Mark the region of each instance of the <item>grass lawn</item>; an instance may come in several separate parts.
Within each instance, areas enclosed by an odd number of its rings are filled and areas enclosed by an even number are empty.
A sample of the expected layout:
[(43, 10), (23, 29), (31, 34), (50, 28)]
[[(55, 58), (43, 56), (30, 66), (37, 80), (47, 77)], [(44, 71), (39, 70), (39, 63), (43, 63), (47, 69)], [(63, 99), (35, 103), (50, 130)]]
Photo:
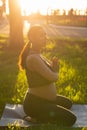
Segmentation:
[[(59, 38), (55, 39), (48, 39), (47, 46), (46, 44), (46, 49), (43, 50), (43, 55), (45, 55), (50, 61), (51, 57), (56, 56), (59, 58), (60, 64), (59, 78), (57, 82), (56, 83), (58, 93), (61, 94), (65, 95), (72, 99), (74, 103), (76, 103), (87, 104), (87, 40), (81, 39), (76, 39), (62, 38)], [(26, 79), (25, 72), (23, 71), (19, 71), (17, 63), (18, 61), (19, 51), (9, 50), (8, 45), (8, 36), (4, 35), (0, 35), (0, 118), (3, 111), (4, 107), (6, 103), (20, 103), (20, 105), (23, 101), (24, 96), (28, 86)], [(46, 125), (48, 126), (43, 126), (33, 129), (42, 130), (67, 130), (65, 129), (74, 130), (87, 130), (87, 128), (59, 128), (58, 126)], [(29, 130), (32, 129), (34, 128), (29, 128)]]

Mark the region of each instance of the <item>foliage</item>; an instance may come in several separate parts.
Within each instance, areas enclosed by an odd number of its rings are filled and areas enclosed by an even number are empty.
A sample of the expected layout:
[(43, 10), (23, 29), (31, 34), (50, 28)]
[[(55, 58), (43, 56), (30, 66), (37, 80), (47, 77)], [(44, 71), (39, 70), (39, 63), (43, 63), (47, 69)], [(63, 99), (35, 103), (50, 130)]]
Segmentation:
[(13, 127), (15, 126), (10, 126), (9, 124), (8, 129), (9, 130), (86, 130), (86, 128), (75, 128), (71, 127), (73, 128), (65, 127), (66, 128), (62, 127), (57, 126), (59, 125), (53, 124), (55, 125), (49, 124), (45, 124), (47, 125), (41, 124), (43, 125), (38, 126), (40, 125), (36, 126), (33, 126), (35, 127), (31, 126), (28, 128), (20, 128), (19, 126)]
[[(49, 54), (48, 57), (50, 58), (55, 55), (59, 58), (60, 64), (59, 79), (56, 83), (58, 93), (65, 95), (72, 99), (75, 103), (87, 103), (87, 96), (86, 91), (87, 91), (86, 87), (87, 81), (87, 59), (86, 61), (87, 52), (86, 54), (87, 48), (87, 44), (86, 46), (87, 40), (79, 39), (64, 39), (58, 38), (54, 40), (53, 43), (55, 43), (53, 47), (53, 45), (52, 44), (52, 43), (47, 45), (47, 54)], [(52, 46), (52, 48), (48, 46)]]

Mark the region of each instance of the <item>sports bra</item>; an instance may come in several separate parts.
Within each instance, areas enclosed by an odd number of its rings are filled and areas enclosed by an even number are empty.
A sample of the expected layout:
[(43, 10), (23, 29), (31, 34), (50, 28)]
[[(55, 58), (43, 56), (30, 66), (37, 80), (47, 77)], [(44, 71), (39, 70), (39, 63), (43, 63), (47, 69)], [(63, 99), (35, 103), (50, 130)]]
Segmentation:
[[(48, 85), (53, 82), (48, 80), (47, 79), (38, 73), (34, 71), (29, 70), (26, 66), (26, 74), (28, 83), (30, 88), (38, 87), (41, 86), (39, 87), (46, 85)], [(52, 70), (52, 69), (46, 62), (46, 61), (41, 58), (48, 67)]]

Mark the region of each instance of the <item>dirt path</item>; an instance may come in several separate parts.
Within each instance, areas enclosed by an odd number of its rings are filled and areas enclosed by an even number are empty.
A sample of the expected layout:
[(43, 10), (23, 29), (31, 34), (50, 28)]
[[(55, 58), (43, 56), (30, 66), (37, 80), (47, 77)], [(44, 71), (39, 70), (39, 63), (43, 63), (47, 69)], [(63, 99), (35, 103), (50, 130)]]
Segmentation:
[[(46, 25), (48, 24), (41, 24), (46, 32), (48, 36), (53, 38), (54, 37), (59, 37), (57, 36), (62, 37), (66, 37), (81, 38), (87, 38), (87, 28), (83, 27), (79, 27), (65, 26), (57, 26), (52, 24)], [(9, 34), (9, 24), (7, 23), (5, 24), (1, 24), (0, 27), (0, 34)], [(30, 23), (26, 22), (24, 24), (24, 31), (23, 29), (24, 35), (26, 35), (30, 26)]]
[(53, 37), (59, 37), (57, 36), (62, 37), (67, 37), (80, 38), (87, 38), (87, 28), (83, 27), (79, 27), (65, 26), (58, 26), (50, 24), (51, 25), (43, 25), (43, 26), (45, 30), (48, 35), (48, 36)]

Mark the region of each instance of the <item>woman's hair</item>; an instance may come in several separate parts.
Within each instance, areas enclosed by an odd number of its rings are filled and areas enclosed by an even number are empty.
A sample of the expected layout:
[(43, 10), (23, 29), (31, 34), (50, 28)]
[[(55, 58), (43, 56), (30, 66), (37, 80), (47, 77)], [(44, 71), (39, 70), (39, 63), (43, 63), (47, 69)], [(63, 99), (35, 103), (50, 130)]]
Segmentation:
[(20, 70), (25, 69), (26, 69), (26, 58), (28, 55), (29, 51), (31, 47), (31, 43), (26, 43), (21, 52), (19, 56), (19, 60), (18, 63), (19, 69), (22, 69)]
[(34, 38), (34, 37), (38, 32), (38, 31), (42, 29), (43, 28), (39, 25), (36, 25), (32, 26), (29, 30), (29, 31), (27, 35), (30, 42), (29, 43), (25, 44), (25, 45), (22, 50), (19, 56), (19, 62), (18, 63), (19, 69), (26, 69), (26, 57), (28, 56), (30, 48), (31, 48), (31, 41), (30, 41), (31, 37)]
[(37, 24), (32, 26), (31, 26), (30, 30), (29, 30), (27, 35), (30, 40), (30, 37), (34, 37), (35, 35), (39, 33), (39, 30), (43, 30), (42, 26), (41, 26)]

